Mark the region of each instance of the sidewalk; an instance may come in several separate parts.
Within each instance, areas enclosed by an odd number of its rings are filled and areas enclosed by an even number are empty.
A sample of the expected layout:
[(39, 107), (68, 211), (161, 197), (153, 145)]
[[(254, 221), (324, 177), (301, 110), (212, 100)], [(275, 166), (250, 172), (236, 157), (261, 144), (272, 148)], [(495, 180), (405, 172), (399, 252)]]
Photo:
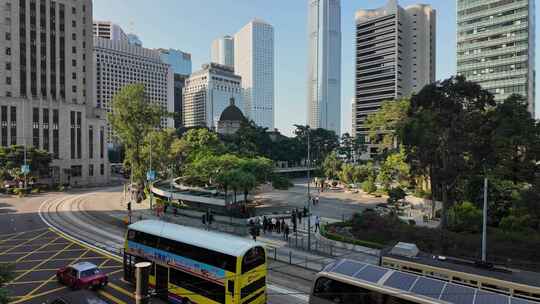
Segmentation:
[[(309, 269), (315, 271), (320, 271), (328, 264), (340, 258), (350, 258), (373, 264), (378, 263), (378, 258), (371, 255), (332, 247), (319, 241), (314, 232), (315, 224), (315, 217), (313, 216), (311, 220), (311, 237), (308, 236), (307, 218), (302, 218), (302, 222), (298, 225), (297, 234), (293, 233), (292, 224), (289, 218), (286, 221), (290, 228), (289, 241), (284, 240), (283, 234), (267, 231), (265, 235), (261, 229), (260, 234), (255, 241), (262, 243), (267, 250), (268, 257), (275, 260)], [(148, 199), (138, 204), (132, 202), (132, 223), (141, 219), (150, 219), (159, 220), (203, 229), (207, 229), (219, 231), (227, 233), (228, 226), (215, 222), (207, 228), (202, 222), (201, 219), (184, 216), (174, 216), (171, 208), (168, 209), (166, 214), (158, 217), (154, 210), (150, 210), (150, 203)], [(119, 200), (111, 200), (109, 203), (114, 205), (111, 211), (107, 215), (117, 220), (118, 225), (122, 225), (128, 214), (127, 207), (121, 196)], [(321, 224), (335, 222), (331, 219), (321, 218)], [(310, 239), (311, 247), (311, 251), (308, 251), (308, 239)], [(251, 235), (245, 237), (251, 239)]]

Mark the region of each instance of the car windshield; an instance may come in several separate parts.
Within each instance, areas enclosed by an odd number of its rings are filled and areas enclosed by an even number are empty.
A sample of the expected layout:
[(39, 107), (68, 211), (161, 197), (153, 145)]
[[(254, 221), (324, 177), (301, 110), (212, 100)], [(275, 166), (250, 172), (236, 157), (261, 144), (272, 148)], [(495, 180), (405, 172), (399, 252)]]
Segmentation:
[(82, 271), (80, 275), (81, 278), (88, 277), (99, 274), (100, 272), (101, 271), (97, 268), (92, 268), (94, 269), (90, 269)]

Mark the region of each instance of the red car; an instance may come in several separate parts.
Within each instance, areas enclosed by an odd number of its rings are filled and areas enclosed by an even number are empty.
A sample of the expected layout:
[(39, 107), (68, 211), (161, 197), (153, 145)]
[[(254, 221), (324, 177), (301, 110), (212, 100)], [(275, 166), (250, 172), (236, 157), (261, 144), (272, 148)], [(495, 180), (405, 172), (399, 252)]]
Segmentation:
[(101, 272), (96, 265), (88, 262), (81, 262), (65, 267), (58, 270), (56, 276), (59, 283), (67, 285), (74, 289), (84, 289), (88, 288), (97, 289), (106, 286), (108, 282), (108, 278), (107, 275)]

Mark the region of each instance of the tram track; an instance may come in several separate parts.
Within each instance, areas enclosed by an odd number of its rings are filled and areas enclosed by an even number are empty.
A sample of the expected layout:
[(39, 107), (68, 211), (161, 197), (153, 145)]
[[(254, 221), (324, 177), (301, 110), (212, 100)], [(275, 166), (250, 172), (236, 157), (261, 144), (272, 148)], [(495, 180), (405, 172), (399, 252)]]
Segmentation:
[[(43, 221), (49, 226), (61, 232), (74, 239), (95, 247), (119, 258), (122, 257), (124, 229), (117, 226), (93, 213), (98, 211), (89, 211), (85, 210), (85, 202), (84, 198), (93, 194), (89, 194), (71, 195), (43, 202), (39, 209), (39, 213)], [(272, 261), (269, 267), (268, 286), (269, 292), (279, 296), (287, 296), (294, 301), (289, 300), (284, 303), (307, 303), (308, 299), (307, 295), (310, 291), (311, 279), (314, 273), (310, 273), (308, 277), (296, 274), (298, 270), (296, 266), (276, 261)], [(270, 303), (277, 303), (283, 301), (280, 299)]]

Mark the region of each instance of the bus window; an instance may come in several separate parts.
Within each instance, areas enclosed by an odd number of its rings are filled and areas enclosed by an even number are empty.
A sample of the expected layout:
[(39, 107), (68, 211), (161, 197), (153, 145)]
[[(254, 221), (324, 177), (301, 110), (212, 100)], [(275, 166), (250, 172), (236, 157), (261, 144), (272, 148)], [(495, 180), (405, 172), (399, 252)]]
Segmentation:
[(242, 273), (245, 273), (265, 263), (265, 252), (263, 248), (261, 247), (255, 247), (247, 251), (243, 258), (242, 263)]
[(202, 279), (198, 277), (174, 268), (170, 268), (169, 277), (170, 283), (194, 293), (199, 294), (216, 302), (221, 303), (225, 303), (225, 286)]

